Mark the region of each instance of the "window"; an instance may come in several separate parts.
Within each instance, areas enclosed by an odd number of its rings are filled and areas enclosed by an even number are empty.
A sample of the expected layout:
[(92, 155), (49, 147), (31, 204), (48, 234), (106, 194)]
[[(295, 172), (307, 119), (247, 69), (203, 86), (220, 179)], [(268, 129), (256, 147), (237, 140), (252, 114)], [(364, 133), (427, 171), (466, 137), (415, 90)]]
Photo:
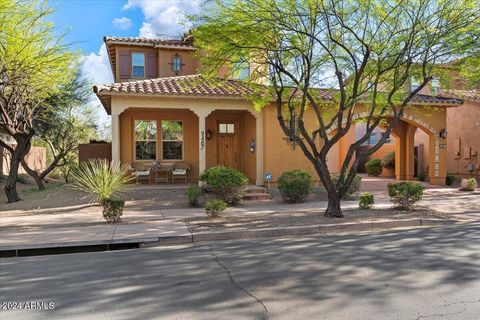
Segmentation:
[(378, 139), (377, 134), (378, 133), (372, 132), (368, 141), (369, 146), (370, 145), (373, 145), (377, 143)]
[(162, 121), (162, 160), (183, 160), (183, 121)]
[(219, 126), (219, 133), (224, 134), (230, 133), (231, 134), (235, 132), (235, 125), (232, 123), (220, 123)]
[(156, 149), (157, 125), (156, 121), (135, 120), (135, 160), (156, 160)]
[(172, 68), (175, 73), (176, 74), (178, 75), (181, 70), (182, 64), (182, 62), (181, 57), (177, 54), (176, 53), (173, 57), (172, 62)]
[(438, 79), (432, 79), (431, 84), (431, 94), (434, 95), (438, 95), (440, 92), (440, 80)]
[(240, 61), (235, 64), (235, 71), (234, 69), (235, 74), (235, 78), (239, 80), (245, 80), (249, 78), (250, 71), (249, 68), (249, 63), (245, 61)]
[(143, 78), (145, 74), (145, 54), (143, 53), (136, 52), (132, 53), (132, 74), (133, 78)]
[(420, 84), (419, 83), (415, 77), (412, 77), (411, 80), (411, 92), (412, 92), (418, 88)]

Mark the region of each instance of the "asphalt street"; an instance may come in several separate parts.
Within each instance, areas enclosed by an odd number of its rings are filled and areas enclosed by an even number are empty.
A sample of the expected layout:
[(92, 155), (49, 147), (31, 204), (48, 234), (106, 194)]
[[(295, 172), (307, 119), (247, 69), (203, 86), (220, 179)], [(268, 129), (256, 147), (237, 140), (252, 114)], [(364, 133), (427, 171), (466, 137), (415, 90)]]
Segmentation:
[(249, 319), (410, 319), (414, 320), (435, 319), (480, 319), (480, 223), (442, 227), (352, 234), (230, 241), (170, 247), (159, 247), (119, 251), (12, 258), (0, 259), (0, 283), (1, 319)]

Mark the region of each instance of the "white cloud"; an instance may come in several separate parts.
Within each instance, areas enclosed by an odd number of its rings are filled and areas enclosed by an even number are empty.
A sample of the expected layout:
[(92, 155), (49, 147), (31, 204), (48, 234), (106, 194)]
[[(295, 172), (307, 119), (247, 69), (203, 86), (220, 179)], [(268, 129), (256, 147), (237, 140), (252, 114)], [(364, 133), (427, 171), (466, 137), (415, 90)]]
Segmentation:
[[(113, 82), (113, 77), (105, 44), (102, 44), (98, 52), (99, 53), (91, 52), (90, 54), (82, 56), (81, 60), (83, 73), (89, 80), (95, 84), (105, 84)], [(110, 123), (110, 119), (101, 105), (98, 99), (94, 94), (92, 89), (90, 100), (95, 109), (97, 117), (96, 122), (99, 128), (98, 132), (102, 138), (108, 138), (108, 132), (102, 129)]]
[(200, 12), (203, 1), (201, 0), (169, 0), (161, 1), (139, 0), (129, 0), (123, 7), (124, 10), (135, 8), (141, 9), (145, 17), (145, 19), (139, 31), (139, 36), (144, 37), (178, 37), (189, 28), (188, 23), (185, 18), (185, 14), (194, 14)]
[(118, 29), (123, 30), (129, 29), (132, 25), (132, 21), (130, 19), (126, 17), (121, 17), (123, 18), (115, 18), (112, 22), (113, 26)]
[(85, 74), (88, 78), (96, 84), (102, 84), (109, 83), (113, 82), (112, 72), (110, 66), (108, 55), (105, 44), (102, 44), (100, 48), (98, 53), (91, 52), (91, 53), (82, 57), (82, 67)]

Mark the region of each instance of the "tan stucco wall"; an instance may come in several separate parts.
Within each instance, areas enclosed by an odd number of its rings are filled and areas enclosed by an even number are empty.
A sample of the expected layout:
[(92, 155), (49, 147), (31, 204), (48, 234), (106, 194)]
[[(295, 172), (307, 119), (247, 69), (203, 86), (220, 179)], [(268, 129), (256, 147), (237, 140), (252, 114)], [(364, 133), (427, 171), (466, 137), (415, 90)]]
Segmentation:
[(177, 50), (167, 49), (158, 49), (158, 57), (159, 77), (169, 77), (176, 76), (173, 70), (171, 65), (172, 61), (174, 55), (177, 54), (181, 57), (182, 65), (179, 75), (188, 75), (195, 74), (197, 70), (199, 64), (198, 59), (194, 55), (194, 51)]
[[(249, 143), (255, 136), (256, 132), (255, 128), (256, 122), (252, 103), (244, 100), (224, 99), (157, 98), (149, 97), (113, 96), (112, 101), (112, 114), (120, 114), (120, 158), (122, 162), (129, 163), (133, 161), (133, 142), (132, 137), (134, 120), (156, 120), (160, 129), (160, 120), (184, 120), (184, 160), (191, 165), (190, 179), (198, 178), (199, 158), (199, 151), (198, 116), (191, 110), (216, 109), (206, 117), (206, 128), (212, 131), (213, 135), (212, 139), (206, 141), (206, 168), (216, 165), (216, 143), (215, 139), (216, 125), (216, 119), (227, 114), (234, 115), (239, 119), (241, 125), (240, 148), (240, 169), (253, 181), (256, 176), (256, 153), (249, 153)], [(416, 127), (429, 131), (430, 159), (429, 163), (433, 164), (436, 154), (438, 166), (432, 171), (433, 183), (442, 183), (446, 176), (446, 150), (437, 146), (447, 142), (437, 137), (439, 131), (446, 126), (446, 111), (444, 107), (434, 108), (423, 106), (410, 106), (407, 110), (401, 125), (395, 130), (394, 135), (404, 137), (396, 140), (397, 150), (398, 157), (407, 150), (413, 153), (413, 134)], [(275, 105), (271, 104), (261, 110), (264, 134), (263, 139), (263, 172), (268, 171), (272, 173), (274, 183), (284, 171), (295, 169), (303, 169), (309, 171), (317, 182), (319, 180), (313, 166), (297, 145), (294, 149), (285, 139), (285, 135), (278, 123)], [(356, 137), (355, 130), (351, 130), (338, 146), (338, 160), (342, 161), (350, 142)], [(404, 155), (405, 159), (397, 161), (403, 169), (400, 177), (413, 177), (413, 166), (408, 156)], [(305, 117), (306, 121), (305, 125), (310, 130), (318, 127), (315, 115), (312, 110), (307, 110)], [(336, 165), (329, 156), (329, 167), (334, 168), (340, 166), (338, 161)], [(382, 159), (384, 154), (391, 150), (383, 150), (378, 152), (378, 157)], [(157, 146), (158, 159), (161, 155), (161, 145)], [(358, 105), (357, 109), (360, 115), (363, 109)]]
[[(433, 184), (444, 184), (447, 168), (447, 149), (439, 147), (446, 144), (446, 139), (438, 138), (438, 133), (441, 129), (446, 128), (446, 107), (434, 107), (426, 105), (407, 106), (403, 119), (392, 133), (395, 138), (396, 166), (396, 176), (400, 179), (410, 179), (413, 177), (414, 167), (413, 155), (415, 142), (415, 131), (422, 130), (428, 133), (428, 159), (425, 159), (426, 163), (430, 168), (430, 179)], [(337, 149), (331, 152), (338, 152), (338, 156), (329, 154), (329, 167), (338, 171), (349, 147), (356, 139), (355, 132), (355, 128), (351, 128), (345, 137), (342, 138)], [(357, 106), (356, 110), (361, 117), (365, 116), (361, 106)], [(376, 152), (381, 152), (378, 157), (379, 158), (387, 152), (385, 146)], [(339, 160), (338, 164), (334, 164), (335, 159)], [(434, 162), (437, 162), (437, 167), (435, 168)], [(437, 141), (437, 146), (434, 142)]]
[[(463, 105), (457, 108), (452, 108), (447, 111), (447, 170), (449, 174), (464, 176), (471, 175), (467, 170), (468, 163), (472, 162), (479, 173), (480, 171), (480, 162), (479, 158), (480, 154), (480, 102), (476, 103), (466, 100)], [(477, 156), (468, 157), (467, 151), (471, 149), (472, 154), (477, 154)], [(460, 143), (460, 150), (456, 150), (456, 144)], [(460, 151), (460, 155), (457, 155), (457, 151)]]
[[(32, 146), (28, 154), (26, 155), (25, 160), (31, 169), (38, 171), (43, 171), (46, 167), (46, 150), (44, 147)], [(11, 155), (9, 151), (2, 147), (0, 147), (0, 174), (8, 175), (10, 170), (10, 165)], [(19, 168), (18, 173), (23, 174), (27, 173), (20, 164)]]
[(134, 161), (134, 146), (133, 133), (135, 120), (153, 120), (157, 121), (157, 145), (156, 149), (157, 155), (157, 159), (160, 159), (162, 163), (172, 164), (176, 161), (168, 160), (162, 161), (161, 128), (161, 120), (178, 120), (183, 121), (184, 138), (183, 143), (183, 161), (189, 163), (191, 167), (189, 174), (189, 179), (197, 179), (198, 175), (198, 118), (194, 113), (188, 110), (163, 110), (133, 109), (125, 110), (120, 116), (121, 138), (120, 153), (122, 163), (142, 162), (149, 163), (153, 161)]
[(78, 150), (78, 157), (79, 162), (83, 162), (92, 159), (106, 159), (110, 161), (112, 157), (111, 152), (111, 143), (90, 143), (86, 144), (80, 144)]
[[(206, 128), (216, 133), (216, 124), (213, 115), (230, 113), (238, 118), (241, 124), (240, 139), (240, 168), (254, 183), (256, 176), (256, 154), (248, 151), (249, 141), (255, 138), (256, 132), (256, 119), (251, 113), (255, 113), (252, 103), (244, 100), (231, 99), (185, 98), (169, 98), (122, 96), (113, 96), (112, 101), (112, 118), (120, 113), (120, 162), (125, 163), (132, 163), (134, 154), (133, 139), (133, 124), (135, 120), (156, 120), (159, 128), (161, 120), (184, 120), (184, 161), (189, 163), (192, 168), (189, 174), (189, 180), (197, 180), (199, 172), (199, 118), (192, 110), (200, 111), (210, 109), (217, 109), (206, 118)], [(212, 139), (206, 141), (207, 168), (216, 164), (216, 142), (214, 133)], [(161, 157), (161, 145), (157, 149), (157, 158)], [(157, 141), (160, 143), (160, 133), (158, 129)]]
[[(142, 46), (136, 46), (116, 45), (116, 63), (119, 64), (119, 54), (120, 50), (128, 50), (132, 52), (157, 52), (157, 73), (158, 77), (168, 77), (175, 76), (171, 65), (173, 56), (177, 54), (181, 57), (182, 65), (179, 75), (188, 75), (195, 74), (199, 66), (199, 59), (195, 57), (195, 51), (189, 50), (180, 50), (160, 48), (154, 48)], [(130, 80), (127, 78), (120, 78), (119, 70), (121, 70), (117, 64), (114, 80), (118, 82)], [(145, 75), (149, 74), (148, 66), (146, 63), (145, 68)]]
[[(279, 176), (286, 171), (296, 169), (304, 169), (311, 173), (312, 176), (315, 181), (319, 180), (312, 164), (305, 156), (299, 146), (293, 147), (284, 139), (285, 135), (278, 122), (276, 109), (273, 104), (264, 108), (264, 133), (265, 139), (264, 146), (264, 171), (272, 172), (273, 178), (273, 182), (276, 182)], [(316, 118), (312, 110), (307, 110), (305, 116), (305, 126), (310, 129), (317, 127)]]
[(239, 167), (238, 169), (244, 173), (248, 177), (251, 182), (255, 182), (256, 176), (256, 154), (249, 151), (249, 142), (256, 137), (256, 124), (255, 119), (251, 113), (241, 110), (215, 110), (206, 118), (206, 130), (210, 130), (212, 135), (210, 139), (206, 141), (206, 167), (208, 168), (217, 165), (217, 151), (218, 144), (217, 137), (218, 129), (217, 122), (223, 120), (228, 121), (237, 119), (239, 127), (234, 129), (238, 133), (239, 147)]

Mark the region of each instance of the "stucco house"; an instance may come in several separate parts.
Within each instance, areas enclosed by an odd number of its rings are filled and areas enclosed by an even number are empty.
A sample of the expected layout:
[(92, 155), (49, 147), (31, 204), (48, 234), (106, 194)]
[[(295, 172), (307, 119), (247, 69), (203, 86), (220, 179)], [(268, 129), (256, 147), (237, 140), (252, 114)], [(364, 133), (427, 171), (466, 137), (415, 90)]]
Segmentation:
[[(221, 72), (216, 79), (206, 78), (199, 74), (200, 62), (195, 55), (196, 49), (191, 38), (176, 40), (112, 37), (104, 37), (108, 52), (115, 83), (94, 86), (94, 91), (112, 120), (112, 160), (124, 163), (143, 163), (150, 164), (155, 160), (168, 164), (180, 161), (188, 163), (190, 167), (188, 177), (190, 181), (197, 180), (201, 172), (207, 168), (219, 164), (235, 168), (246, 174), (252, 184), (263, 185), (265, 172), (271, 172), (274, 182), (285, 170), (304, 169), (316, 176), (313, 167), (301, 151), (286, 138), (278, 123), (274, 101), (257, 110), (249, 97), (252, 93), (250, 87), (242, 80), (249, 75), (248, 64), (236, 79), (226, 78)], [(430, 183), (444, 185), (447, 172), (447, 142), (441, 133), (446, 128), (447, 109), (459, 106), (464, 102), (459, 98), (424, 95), (418, 95), (412, 102), (394, 134), (398, 151), (398, 165), (396, 176), (400, 179), (411, 179), (413, 175), (413, 154), (412, 135), (417, 127), (427, 132), (430, 142)], [(329, 165), (334, 173), (346, 149), (347, 137), (329, 153)], [(317, 127), (313, 114), (306, 117), (305, 124), (307, 128)], [(434, 106), (438, 109), (433, 116), (426, 110), (425, 106)], [(328, 90), (320, 93), (324, 100), (332, 99)], [(358, 106), (358, 117), (362, 117), (362, 106)]]
[[(446, 108), (446, 125), (445, 129), (447, 157), (447, 174), (461, 178), (466, 177), (473, 177), (480, 178), (480, 91), (476, 90), (466, 90), (464, 81), (459, 74), (458, 70), (449, 65), (444, 67), (448, 72), (450, 81), (447, 88), (442, 88), (439, 81), (432, 81), (429, 85), (422, 89), (421, 94), (439, 97), (457, 98), (463, 100), (462, 104), (454, 108)], [(415, 155), (414, 176), (426, 175), (428, 179), (428, 173), (430, 169), (428, 160), (430, 156), (429, 139), (428, 134), (420, 129), (415, 131), (414, 138), (414, 153)], [(369, 159), (382, 158), (389, 152), (395, 151), (396, 140), (393, 136), (391, 140), (385, 144), (376, 152), (369, 157)], [(363, 135), (365, 128), (362, 124), (356, 124), (357, 135)], [(384, 132), (380, 127), (373, 136), (373, 143)], [(389, 175), (388, 171), (383, 171), (382, 175)], [(413, 86), (415, 85), (412, 81), (409, 85)], [(345, 143), (350, 143), (354, 141), (348, 141)], [(366, 143), (368, 145), (370, 141)]]

